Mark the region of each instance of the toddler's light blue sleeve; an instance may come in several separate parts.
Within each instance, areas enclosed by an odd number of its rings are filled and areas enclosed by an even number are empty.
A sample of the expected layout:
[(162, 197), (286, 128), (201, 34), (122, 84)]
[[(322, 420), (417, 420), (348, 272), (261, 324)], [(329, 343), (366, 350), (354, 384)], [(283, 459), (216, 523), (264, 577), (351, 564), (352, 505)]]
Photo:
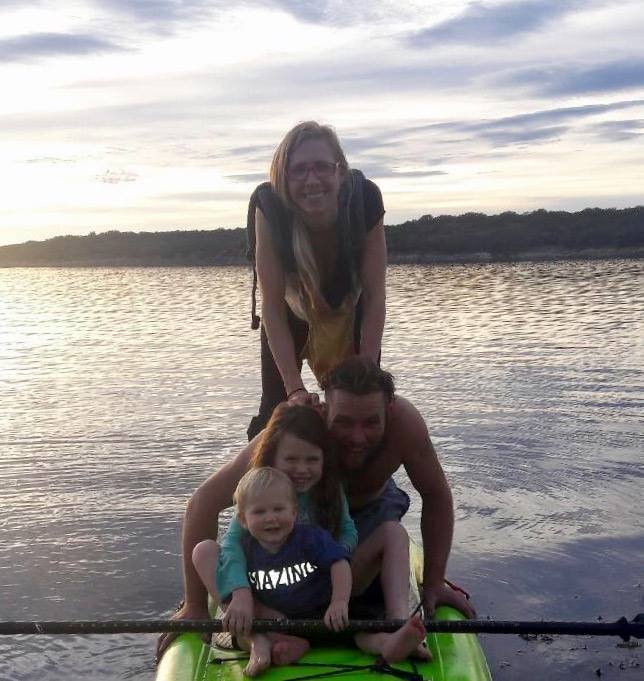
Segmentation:
[(356, 546), (358, 541), (358, 534), (354, 523), (350, 515), (348, 503), (344, 489), (342, 487), (341, 492), (341, 501), (342, 505), (339, 531), (337, 539), (337, 542), (347, 549), (349, 553), (352, 553)]
[(217, 589), (223, 602), (236, 588), (250, 588), (247, 573), (247, 564), (242, 544), (243, 528), (235, 516), (233, 517), (226, 532), (221, 540), (219, 557), (215, 577)]

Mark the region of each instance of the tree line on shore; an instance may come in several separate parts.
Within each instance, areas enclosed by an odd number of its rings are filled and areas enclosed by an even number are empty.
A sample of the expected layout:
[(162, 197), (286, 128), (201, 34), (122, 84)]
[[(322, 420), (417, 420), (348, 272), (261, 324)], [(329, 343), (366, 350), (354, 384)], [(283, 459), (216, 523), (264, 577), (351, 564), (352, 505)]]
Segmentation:
[[(509, 260), (531, 254), (548, 254), (639, 249), (644, 248), (644, 205), (625, 209), (608, 209), (590, 208), (577, 212), (539, 210), (521, 214), (509, 212), (489, 216), (481, 213), (469, 213), (458, 216), (425, 216), (399, 224), (385, 226), (390, 261), (420, 262), (447, 260)], [(59, 236), (50, 239), (0, 247), (0, 266), (113, 265), (195, 265), (238, 264), (246, 262), (247, 239), (245, 228), (230, 229), (148, 232), (127, 232), (112, 230), (101, 233), (90, 232), (87, 236)]]

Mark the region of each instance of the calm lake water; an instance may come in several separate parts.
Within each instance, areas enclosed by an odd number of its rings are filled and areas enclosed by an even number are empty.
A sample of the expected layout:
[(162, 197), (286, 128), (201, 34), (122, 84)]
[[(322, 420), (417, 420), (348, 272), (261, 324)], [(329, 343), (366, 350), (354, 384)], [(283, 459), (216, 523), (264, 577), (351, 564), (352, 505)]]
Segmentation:
[[(186, 500), (197, 484), (240, 449), (259, 394), (259, 337), (249, 329), (251, 276), (247, 268), (0, 269), (0, 620), (156, 618), (169, 615), (181, 595), (180, 526)], [(388, 314), (382, 365), (395, 374), (399, 393), (412, 399), (425, 417), (454, 493), (457, 522), (448, 576), (471, 592), (481, 618), (611, 620), (644, 611), (643, 435), (644, 391), (644, 260), (389, 267)], [(0, 637), (0, 680), (154, 679), (154, 635), (120, 636)], [(642, 650), (617, 647), (617, 640), (573, 637), (526, 641), (512, 635), (481, 637), (495, 679), (596, 679), (642, 679)], [(416, 497), (405, 523), (411, 535), (419, 538), (419, 504)], [(408, 487), (404, 472), (398, 482)]]

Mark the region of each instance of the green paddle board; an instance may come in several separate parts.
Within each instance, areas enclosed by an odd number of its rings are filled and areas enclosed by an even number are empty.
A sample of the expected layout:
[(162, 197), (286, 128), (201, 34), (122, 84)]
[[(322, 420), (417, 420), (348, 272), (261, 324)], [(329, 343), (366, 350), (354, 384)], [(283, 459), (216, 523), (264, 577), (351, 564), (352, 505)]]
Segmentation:
[[(491, 681), (489, 669), (483, 652), (475, 634), (430, 633), (427, 637), (427, 644), (433, 659), (428, 663), (410, 660), (382, 668), (373, 656), (363, 653), (353, 646), (313, 646), (297, 663), (290, 666), (271, 667), (258, 677), (261, 681), (290, 681), (331, 677), (339, 681), (386, 681), (386, 677), (408, 681)], [(157, 669), (156, 681), (241, 681), (248, 656), (244, 651), (221, 648), (205, 644), (198, 633), (186, 633), (178, 636), (171, 644), (162, 658)], [(410, 554), (416, 590), (417, 580), (422, 574), (422, 551), (418, 545), (410, 542)], [(464, 617), (453, 608), (441, 606), (436, 611), (435, 620), (460, 620)]]

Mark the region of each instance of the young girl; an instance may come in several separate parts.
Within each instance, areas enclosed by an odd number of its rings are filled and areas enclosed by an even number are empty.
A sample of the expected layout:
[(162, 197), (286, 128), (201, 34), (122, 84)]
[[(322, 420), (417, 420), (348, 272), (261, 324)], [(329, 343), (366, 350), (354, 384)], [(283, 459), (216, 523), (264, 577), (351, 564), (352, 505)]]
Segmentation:
[[(349, 513), (347, 501), (336, 470), (335, 459), (331, 450), (323, 417), (311, 407), (284, 403), (276, 408), (262, 436), (261, 441), (250, 462), (249, 469), (267, 466), (279, 469), (290, 478), (297, 494), (297, 519), (299, 523), (317, 525), (328, 531), (336, 541), (351, 554), (357, 543), (357, 532)], [(196, 545), (193, 552), (193, 564), (212, 597), (224, 601), (231, 597), (223, 619), (224, 628), (239, 636), (248, 636), (254, 616), (274, 617), (276, 613), (257, 608), (253, 601), (248, 580), (246, 559), (242, 544), (244, 530), (237, 517), (233, 517), (220, 545), (210, 539)], [(298, 637), (271, 634), (273, 664), (288, 664), (299, 658), (309, 647), (308, 642)], [(251, 665), (251, 670), (264, 664), (263, 659), (256, 665)]]

